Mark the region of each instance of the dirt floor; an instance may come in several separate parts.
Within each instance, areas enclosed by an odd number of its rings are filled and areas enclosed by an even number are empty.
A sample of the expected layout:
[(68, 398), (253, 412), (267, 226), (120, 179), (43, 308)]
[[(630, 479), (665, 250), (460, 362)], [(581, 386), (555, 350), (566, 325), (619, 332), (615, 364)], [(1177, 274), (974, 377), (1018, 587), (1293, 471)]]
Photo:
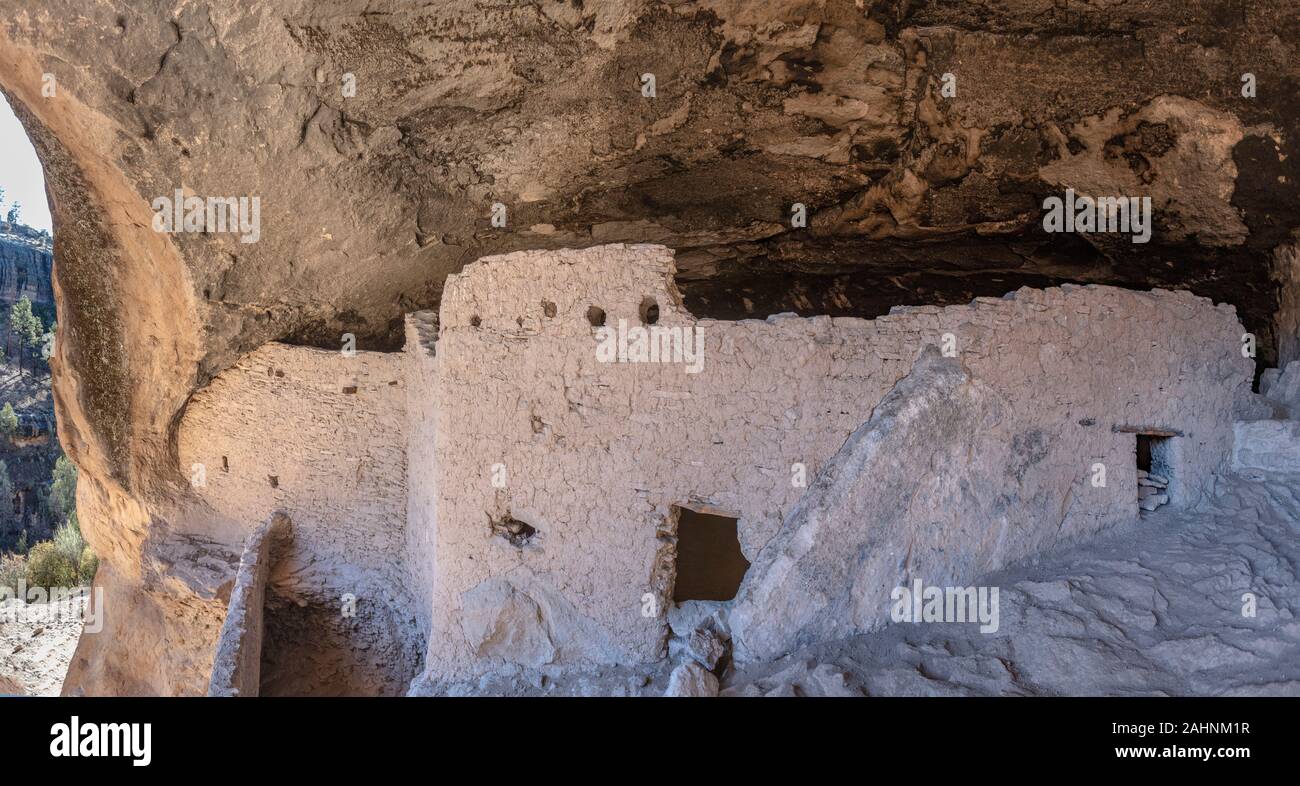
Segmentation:
[(25, 604), (11, 599), (0, 604), (0, 694), (20, 692), (30, 696), (58, 696), (82, 628), (82, 614), (86, 601), (82, 598), (46, 604)]

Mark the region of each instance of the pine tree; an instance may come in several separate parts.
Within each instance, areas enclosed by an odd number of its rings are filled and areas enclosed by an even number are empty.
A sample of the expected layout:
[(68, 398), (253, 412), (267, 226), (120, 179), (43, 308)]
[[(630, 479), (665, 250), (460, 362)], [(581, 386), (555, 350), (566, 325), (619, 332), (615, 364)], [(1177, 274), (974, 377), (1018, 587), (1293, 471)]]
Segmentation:
[(12, 438), (17, 432), (19, 425), (19, 421), (11, 403), (6, 402), (0, 410), (0, 433), (8, 438)]
[(23, 297), (11, 309), (9, 319), (9, 326), (19, 345), (18, 354), (20, 378), (22, 373), (24, 352), (27, 347), (35, 347), (40, 340), (44, 331), (40, 319), (33, 312), (29, 298)]
[(75, 516), (77, 478), (78, 474), (76, 466), (64, 456), (60, 455), (57, 459), (53, 470), (49, 496), (49, 507), (56, 520), (61, 522)]

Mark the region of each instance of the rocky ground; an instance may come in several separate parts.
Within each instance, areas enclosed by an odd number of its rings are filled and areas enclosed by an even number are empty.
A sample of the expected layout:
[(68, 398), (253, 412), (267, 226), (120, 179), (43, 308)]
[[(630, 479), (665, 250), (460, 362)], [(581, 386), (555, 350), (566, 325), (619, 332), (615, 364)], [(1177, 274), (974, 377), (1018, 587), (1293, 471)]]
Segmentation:
[[(985, 578), (976, 583), (1000, 587), (1000, 630), (982, 635), (975, 624), (893, 624), (876, 634), (801, 653), (777, 663), (744, 669), (724, 682), (723, 694), (760, 695), (1300, 695), (1300, 580), (1300, 476), (1262, 475), (1225, 484), (1212, 507), (1190, 514), (1162, 509), (1119, 531)], [(1257, 596), (1257, 617), (1243, 616), (1243, 593)]]
[[(1061, 550), (974, 582), (999, 588), (999, 631), (981, 634), (978, 624), (894, 624), (872, 634), (805, 650), (775, 662), (726, 671), (721, 684), (722, 696), (1061, 695), (1300, 695), (1300, 476), (1261, 473), (1224, 481), (1214, 504), (1192, 513), (1164, 508), (1092, 541)], [(0, 674), (30, 695), (58, 695), (81, 625), (66, 607), (54, 622), (35, 605), (17, 620), (0, 614)], [(667, 667), (577, 675), (501, 674), (474, 685), (423, 687), (413, 692), (569, 695), (662, 695), (669, 683)], [(1257, 598), (1256, 617), (1243, 616), (1243, 594), (1250, 592)]]
[(20, 693), (31, 696), (58, 696), (82, 628), (81, 616), (85, 598), (47, 604), (23, 604), (11, 599), (0, 605), (0, 694)]
[[(721, 683), (721, 695), (761, 696), (1070, 695), (1300, 695), (1300, 475), (1257, 473), (1224, 481), (1213, 503), (1192, 513), (1163, 508), (1087, 543), (1061, 549), (973, 583), (1000, 589), (998, 632), (982, 635), (977, 624), (894, 624), (874, 633), (798, 652), (775, 662), (725, 671)], [(622, 670), (553, 679), (539, 674), (498, 675), (473, 686), (445, 686), (446, 692), (569, 695), (662, 695), (670, 684), (667, 668), (655, 670)], [(1256, 596), (1256, 617), (1243, 615), (1244, 593)]]

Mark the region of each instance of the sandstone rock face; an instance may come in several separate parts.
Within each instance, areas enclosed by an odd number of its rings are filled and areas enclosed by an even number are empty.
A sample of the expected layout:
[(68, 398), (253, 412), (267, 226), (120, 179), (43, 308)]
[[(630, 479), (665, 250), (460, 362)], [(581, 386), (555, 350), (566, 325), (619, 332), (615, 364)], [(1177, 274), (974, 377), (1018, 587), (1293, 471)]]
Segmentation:
[(1269, 470), (1279, 472), (1300, 472), (1300, 420), (1259, 420), (1259, 421), (1236, 423), (1233, 464), (1237, 470)]
[[(1300, 225), (1300, 146), (1295, 138), (1296, 4), (1256, 4), (1233, 14), (1148, 0), (1069, 7), (1019, 0), (994, 7), (835, 0), (769, 4), (546, 1), (529, 5), (274, 2), (0, 0), (0, 85), (31, 134), (47, 173), (57, 236), (54, 282), (60, 329), (53, 365), (61, 441), (81, 470), (80, 521), (105, 566), (99, 583), (135, 621), (82, 644), (71, 680), (89, 693), (201, 691), (207, 655), (156, 655), (178, 637), (212, 640), (248, 519), (234, 524), (194, 490), (173, 449), (190, 400), (249, 353), (280, 339), (334, 349), (352, 332), (363, 350), (398, 350), (407, 313), (439, 307), (448, 275), (487, 253), (652, 241), (680, 249), (678, 287), (688, 311), (700, 317), (760, 317), (784, 311), (867, 318), (900, 303), (942, 305), (1068, 282), (1185, 289), (1235, 306), (1267, 366), (1294, 349), (1297, 277), (1276, 278), (1275, 252)], [(1156, 235), (1146, 247), (1098, 236), (1047, 236), (1039, 223), (1043, 197), (1069, 187), (1136, 189), (1157, 197)], [(180, 189), (184, 195), (261, 198), (259, 242), (216, 231), (155, 233), (153, 202)], [(423, 523), (401, 539), (425, 556), (441, 543)], [(434, 576), (420, 574), (412, 614), (433, 608)], [(428, 522), (442, 491), (407, 493)], [(1254, 99), (1239, 92), (1247, 69), (1260, 86)], [(795, 203), (808, 208), (808, 227), (790, 225)], [(130, 644), (111, 658), (98, 649), (124, 637)], [(494, 202), (506, 208), (506, 226), (492, 225)], [(643, 94), (642, 74), (654, 75), (654, 97)]]
[(52, 250), (44, 239), (36, 235), (27, 227), (0, 222), (0, 303), (13, 303), (24, 297), (36, 304), (52, 305), (54, 301), (51, 276)]

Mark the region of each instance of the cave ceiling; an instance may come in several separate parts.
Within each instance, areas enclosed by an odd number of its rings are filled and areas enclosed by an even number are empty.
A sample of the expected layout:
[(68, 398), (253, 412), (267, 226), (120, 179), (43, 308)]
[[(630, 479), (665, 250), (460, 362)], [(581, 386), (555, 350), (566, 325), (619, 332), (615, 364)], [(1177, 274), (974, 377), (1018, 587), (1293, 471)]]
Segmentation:
[[(94, 116), (103, 154), (143, 203), (171, 193), (260, 197), (262, 232), (256, 244), (214, 233), (172, 235), (198, 308), (203, 378), (269, 339), (338, 347), (340, 333), (356, 333), (362, 348), (398, 349), (404, 312), (437, 306), (446, 276), (484, 254), (616, 242), (657, 242), (678, 250), (679, 287), (693, 313), (724, 318), (761, 317), (780, 311), (874, 316), (900, 304), (965, 302), (971, 297), (1066, 282), (1181, 288), (1235, 305), (1268, 357), (1278, 287), (1269, 274), (1272, 253), (1300, 224), (1297, 131), (1300, 15), (1294, 2), (875, 2), (359, 2), (44, 2), (40, 11), (4, 0), (3, 32)], [(1042, 202), (1069, 187), (1086, 193), (1150, 195), (1154, 207), (1152, 240), (1044, 232)], [(57, 141), (24, 112), (51, 174), (53, 195), (75, 194), (76, 166), (60, 167)], [(56, 204), (56, 241), (78, 244), (77, 204)], [(505, 206), (506, 226), (492, 225), (494, 202)], [(792, 226), (793, 206), (805, 208), (808, 226)], [(1258, 90), (1242, 95), (1247, 72)]]

